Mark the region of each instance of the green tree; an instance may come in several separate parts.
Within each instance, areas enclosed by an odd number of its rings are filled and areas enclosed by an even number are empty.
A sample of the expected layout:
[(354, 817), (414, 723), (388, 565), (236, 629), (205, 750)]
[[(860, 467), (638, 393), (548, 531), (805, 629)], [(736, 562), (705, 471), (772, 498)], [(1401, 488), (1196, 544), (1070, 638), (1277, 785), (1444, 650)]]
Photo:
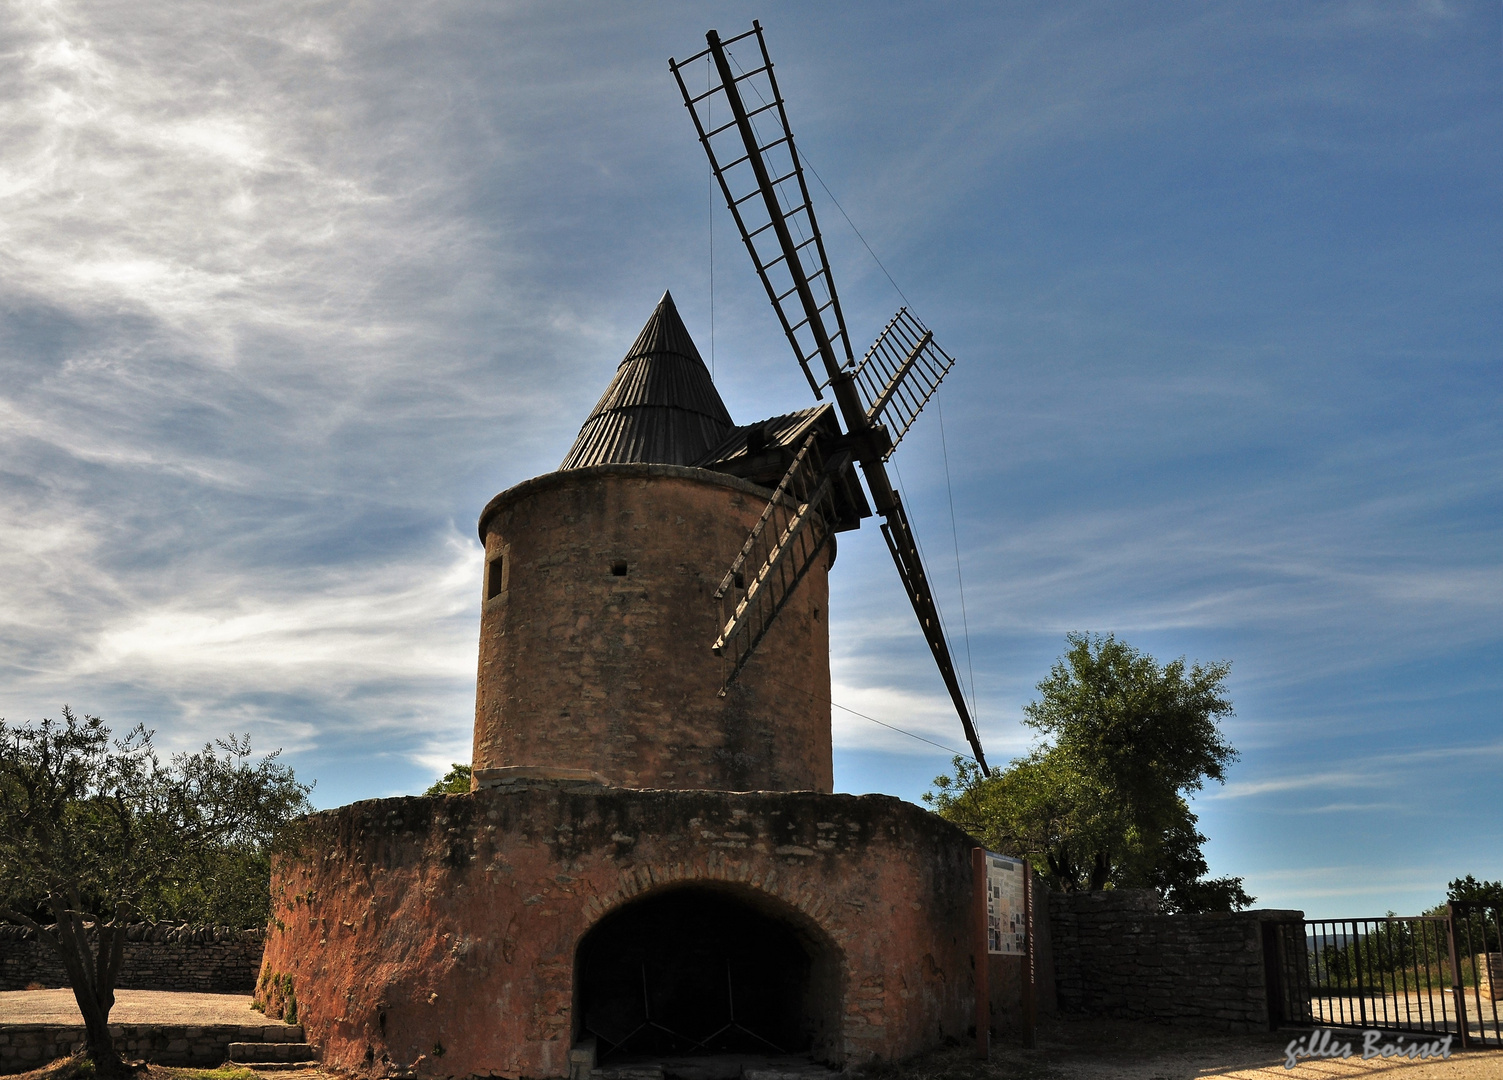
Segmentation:
[(1464, 878), (1454, 879), (1448, 883), (1448, 903), (1477, 903), (1498, 906), (1503, 905), (1503, 881), (1490, 881), (1480, 880), (1468, 873)]
[(424, 795), (457, 794), (468, 793), (471, 789), (471, 781), (472, 769), (470, 764), (453, 763), (446, 774), (424, 791)]
[(1503, 907), (1503, 881), (1480, 880), (1468, 873), (1464, 878), (1454, 879), (1448, 883), (1447, 902), (1453, 905), (1484, 905), (1482, 909), (1467, 906), (1455, 911), (1463, 947), (1482, 952), (1494, 952), (1500, 949), (1500, 926), (1498, 921)]
[(1012, 762), (1008, 769), (984, 778), (977, 763), (958, 757), (953, 760), (955, 775), (935, 778), (936, 790), (923, 796), (942, 816), (960, 826), (992, 850), (1031, 858), (1056, 889), (1101, 888), (1109, 878), (1111, 867), (1104, 857), (1129, 826), (1118, 803), (1069, 757), (1056, 748), (1042, 748)]
[[(215, 890), (230, 887), (229, 907), (266, 918), (269, 855), (291, 821), (309, 810), (308, 791), (273, 754), (252, 761), (249, 738), (221, 740), (195, 754), (179, 754), (164, 766), (151, 747), (153, 734), (140, 725), (118, 740), (97, 716), (78, 717), (64, 706), (61, 722), (45, 719), (31, 726), (8, 726), (0, 719), (0, 914), (32, 929), (59, 954), (85, 1022), (87, 1051), (99, 1073), (114, 1077), (125, 1070), (107, 1029), (122, 959), (126, 924), (141, 918), (175, 917), (191, 911), (225, 912)], [(248, 882), (227, 880), (242, 870), (256, 873)]]
[(1182, 659), (1163, 665), (1114, 637), (1071, 634), (1068, 650), (1038, 687), (1040, 697), (1025, 708), (1025, 722), (1043, 736), (1040, 745), (999, 774), (984, 778), (975, 765), (956, 758), (954, 776), (940, 776), (925, 801), (990, 847), (1030, 859), (1057, 890), (1093, 890), (1111, 886), (1159, 888), (1172, 911), (1234, 910), (1252, 903), (1238, 878), (1205, 879), (1204, 840), (1186, 797), (1210, 779), (1223, 783), (1225, 769), (1237, 756), (1217, 724), (1234, 710), (1224, 688), (1230, 664), (1189, 665)]
[(1448, 905), (1454, 903), (1476, 903), (1503, 907), (1503, 881), (1491, 882), (1477, 879), (1474, 875), (1468, 874), (1461, 878), (1453, 879), (1448, 883), (1446, 900), (1422, 911), (1422, 915), (1432, 917), (1442, 917), (1446, 915)]

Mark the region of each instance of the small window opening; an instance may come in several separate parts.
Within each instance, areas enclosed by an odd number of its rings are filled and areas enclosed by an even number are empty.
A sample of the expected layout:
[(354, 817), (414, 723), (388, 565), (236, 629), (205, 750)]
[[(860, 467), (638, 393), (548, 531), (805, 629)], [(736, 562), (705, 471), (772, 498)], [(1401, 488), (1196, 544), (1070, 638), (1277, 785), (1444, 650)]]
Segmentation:
[(739, 589), (745, 588), (745, 580), (743, 572), (738, 570), (734, 574), (733, 578), (734, 586)]
[(820, 609), (817, 605), (813, 609), (813, 620), (818, 621), (820, 617)]
[(487, 600), (493, 599), (501, 593), (503, 586), (503, 574), (504, 564), (502, 555), (496, 555), (487, 562), (485, 594)]
[(612, 563), (611, 570), (612, 575), (619, 577), (623, 577), (627, 575), (628, 571), (628, 563), (624, 560), (618, 560)]

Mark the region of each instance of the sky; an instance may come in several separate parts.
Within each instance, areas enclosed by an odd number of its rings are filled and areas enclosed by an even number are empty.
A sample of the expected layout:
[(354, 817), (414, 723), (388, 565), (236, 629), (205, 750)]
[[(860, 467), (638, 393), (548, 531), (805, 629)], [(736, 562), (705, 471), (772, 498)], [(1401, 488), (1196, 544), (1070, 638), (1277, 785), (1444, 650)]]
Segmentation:
[[(1240, 875), (1260, 906), (1304, 909), (1313, 917), (1413, 913), (1440, 900), (1453, 876), (1503, 877), (1503, 438), (1503, 17), (1497, 2), (854, 4), (352, 3), (6, 0), (0, 25), (0, 715), (15, 724), (73, 709), (152, 728), (167, 752), (240, 731), (314, 781), (317, 806), (419, 791), (470, 749), (482, 561), (474, 522), (492, 494), (556, 466), (664, 288), (671, 291), (738, 422), (805, 407), (811, 399), (711, 180), (666, 63), (762, 20), (801, 153), (819, 174), (815, 205), (858, 351), (906, 299), (959, 362), (894, 459), (993, 764), (1031, 746), (1020, 716), (1072, 631), (1112, 633), (1160, 659), (1229, 660), (1236, 765), (1195, 799), (1213, 873)], [(919, 799), (951, 754), (862, 718), (861, 713), (952, 748), (965, 742), (876, 528), (843, 537), (830, 600), (836, 788)]]

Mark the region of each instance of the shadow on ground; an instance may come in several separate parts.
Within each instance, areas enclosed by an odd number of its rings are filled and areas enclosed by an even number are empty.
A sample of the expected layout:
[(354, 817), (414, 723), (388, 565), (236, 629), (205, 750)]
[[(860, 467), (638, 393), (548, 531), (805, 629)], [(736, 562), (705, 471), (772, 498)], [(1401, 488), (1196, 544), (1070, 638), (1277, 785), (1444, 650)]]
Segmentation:
[[(1041, 1024), (1037, 1048), (1028, 1051), (1004, 1035), (996, 1041), (990, 1061), (977, 1060), (971, 1046), (956, 1046), (903, 1062), (856, 1069), (850, 1080), (1339, 1080), (1382, 1076), (1384, 1080), (1503, 1080), (1503, 1050), (1469, 1051), (1442, 1061), (1374, 1060), (1306, 1060), (1290, 1071), (1284, 1068), (1286, 1044), (1307, 1033), (1301, 1030), (1237, 1035), (1186, 1027), (1092, 1020), (1054, 1020)], [(214, 1071), (151, 1066), (138, 1080), (323, 1080), (349, 1080), (313, 1067), (262, 1073), (236, 1066)], [(60, 1062), (41, 1070), (3, 1080), (94, 1080), (91, 1070), (71, 1068)], [(1360, 1036), (1352, 1040), (1360, 1054)]]
[[(1179, 1026), (1082, 1019), (1061, 1019), (1041, 1023), (1036, 1049), (1023, 1049), (1016, 1039), (1004, 1035), (995, 1040), (990, 1062), (979, 1061), (970, 1046), (953, 1047), (903, 1062), (859, 1070), (869, 1080), (1173, 1080), (1340, 1080), (1345, 1077), (1391, 1076), (1393, 1080), (1503, 1080), (1503, 1050), (1456, 1052), (1449, 1060), (1417, 1061), (1390, 1059), (1303, 1060), (1293, 1069), (1284, 1068), (1287, 1043), (1306, 1034), (1306, 1030), (1236, 1034)], [(1360, 1036), (1352, 1036), (1356, 1054), (1361, 1052)]]

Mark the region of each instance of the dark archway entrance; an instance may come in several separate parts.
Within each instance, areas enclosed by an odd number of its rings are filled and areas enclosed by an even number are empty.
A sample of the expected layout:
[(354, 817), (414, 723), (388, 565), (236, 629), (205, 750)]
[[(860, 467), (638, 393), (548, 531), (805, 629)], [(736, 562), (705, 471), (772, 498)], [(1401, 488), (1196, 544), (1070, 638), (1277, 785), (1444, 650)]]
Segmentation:
[(664, 1056), (804, 1054), (823, 1061), (836, 1059), (841, 995), (839, 951), (822, 932), (795, 909), (751, 891), (696, 886), (675, 888), (648, 895), (606, 916), (581, 940), (576, 953), (575, 1004), (579, 1038), (595, 1038), (597, 1060)]

